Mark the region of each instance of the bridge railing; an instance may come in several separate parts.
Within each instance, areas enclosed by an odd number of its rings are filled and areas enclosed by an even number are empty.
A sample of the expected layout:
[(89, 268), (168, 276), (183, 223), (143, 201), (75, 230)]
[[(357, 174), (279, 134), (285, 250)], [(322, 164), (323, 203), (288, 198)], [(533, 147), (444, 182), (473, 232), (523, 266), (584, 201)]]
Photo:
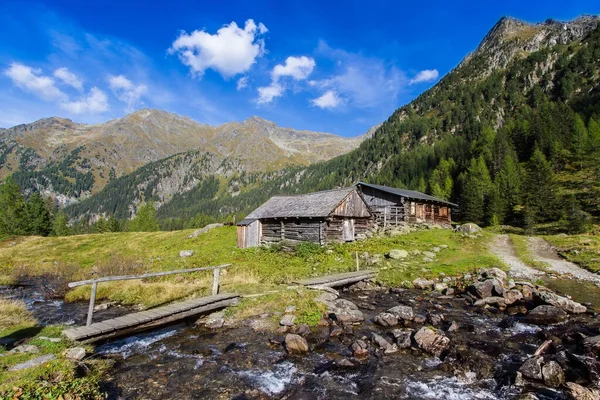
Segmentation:
[(212, 295), (217, 295), (219, 291), (220, 269), (228, 267), (232, 264), (224, 264), (222, 265), (188, 269), (168, 271), (135, 275), (113, 276), (104, 277), (80, 281), (72, 282), (68, 284), (68, 288), (74, 288), (80, 286), (91, 284), (92, 288), (89, 305), (86, 326), (92, 325), (92, 323), (95, 301), (97, 288), (97, 284), (102, 282), (119, 281), (124, 280), (143, 279), (152, 277), (156, 277), (177, 274), (213, 270)]

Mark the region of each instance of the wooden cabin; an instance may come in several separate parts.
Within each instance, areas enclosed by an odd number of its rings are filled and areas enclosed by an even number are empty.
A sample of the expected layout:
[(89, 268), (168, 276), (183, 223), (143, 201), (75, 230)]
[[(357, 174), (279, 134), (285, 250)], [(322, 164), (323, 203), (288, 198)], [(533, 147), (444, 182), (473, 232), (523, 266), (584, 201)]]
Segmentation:
[(244, 248), (283, 241), (298, 242), (307, 241), (323, 245), (332, 242), (345, 242), (354, 241), (357, 235), (364, 233), (372, 227), (372, 215), (365, 201), (355, 186), (351, 187), (291, 196), (275, 196), (252, 212), (243, 220), (238, 223), (238, 235), (237, 244), (239, 248)]
[(458, 205), (420, 192), (377, 185), (360, 182), (356, 185), (374, 216), (375, 222), (378, 226), (383, 227), (394, 226), (399, 224), (408, 222), (413, 223), (426, 223), (437, 224), (447, 226), (451, 225), (451, 211), (452, 207), (458, 207)]

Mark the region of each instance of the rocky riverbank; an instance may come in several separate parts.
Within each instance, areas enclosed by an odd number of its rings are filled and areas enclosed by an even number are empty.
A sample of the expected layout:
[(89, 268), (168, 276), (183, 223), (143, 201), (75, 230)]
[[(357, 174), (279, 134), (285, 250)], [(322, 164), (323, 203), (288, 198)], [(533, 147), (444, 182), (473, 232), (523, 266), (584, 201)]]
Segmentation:
[[(200, 326), (180, 326), (138, 337), (110, 343), (97, 349), (99, 356), (115, 360), (110, 379), (104, 385), (110, 397), (181, 398), (290, 398), (313, 399), (339, 398), (504, 399), (597, 399), (600, 371), (600, 320), (593, 310), (545, 288), (525, 282), (512, 282), (501, 269), (488, 269), (475, 276), (464, 276), (436, 281), (416, 280), (414, 289), (388, 288), (363, 283), (352, 286), (338, 295), (326, 292), (318, 298), (329, 308), (315, 328), (294, 322), (301, 311), (284, 305), (279, 316), (265, 314), (234, 323), (222, 315), (205, 319)], [(269, 328), (274, 317), (281, 324), (275, 332)]]

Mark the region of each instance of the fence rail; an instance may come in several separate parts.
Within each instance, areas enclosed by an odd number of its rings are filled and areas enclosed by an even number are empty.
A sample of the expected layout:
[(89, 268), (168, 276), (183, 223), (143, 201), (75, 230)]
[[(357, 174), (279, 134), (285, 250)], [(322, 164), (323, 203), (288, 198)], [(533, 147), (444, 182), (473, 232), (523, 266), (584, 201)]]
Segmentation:
[(87, 280), (72, 282), (68, 284), (69, 289), (90, 284), (92, 285), (92, 289), (86, 324), (87, 327), (92, 324), (92, 322), (97, 288), (97, 283), (105, 282), (127, 280), (140, 279), (185, 273), (213, 270), (212, 295), (214, 296), (218, 294), (219, 290), (220, 269), (228, 267), (232, 264), (225, 264), (216, 266), (196, 268), (161, 272), (136, 275), (112, 276), (98, 278)]

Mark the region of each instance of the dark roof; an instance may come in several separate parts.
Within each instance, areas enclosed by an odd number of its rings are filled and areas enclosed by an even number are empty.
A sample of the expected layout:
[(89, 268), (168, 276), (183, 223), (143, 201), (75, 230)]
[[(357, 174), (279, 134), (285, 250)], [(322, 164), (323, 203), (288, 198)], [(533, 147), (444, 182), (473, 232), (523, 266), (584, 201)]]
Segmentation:
[(322, 191), (302, 195), (282, 196), (274, 196), (247, 216), (246, 219), (283, 218), (310, 217), (326, 217), (332, 214), (337, 207), (351, 192), (357, 190), (353, 187)]
[(414, 199), (429, 201), (447, 204), (454, 207), (458, 207), (458, 205), (454, 203), (425, 194), (417, 191), (408, 190), (379, 185), (370, 184), (362, 182), (358, 182), (356, 186), (364, 186), (403, 197)]
[(246, 226), (251, 224), (256, 221), (256, 219), (246, 218), (237, 223), (237, 226)]

